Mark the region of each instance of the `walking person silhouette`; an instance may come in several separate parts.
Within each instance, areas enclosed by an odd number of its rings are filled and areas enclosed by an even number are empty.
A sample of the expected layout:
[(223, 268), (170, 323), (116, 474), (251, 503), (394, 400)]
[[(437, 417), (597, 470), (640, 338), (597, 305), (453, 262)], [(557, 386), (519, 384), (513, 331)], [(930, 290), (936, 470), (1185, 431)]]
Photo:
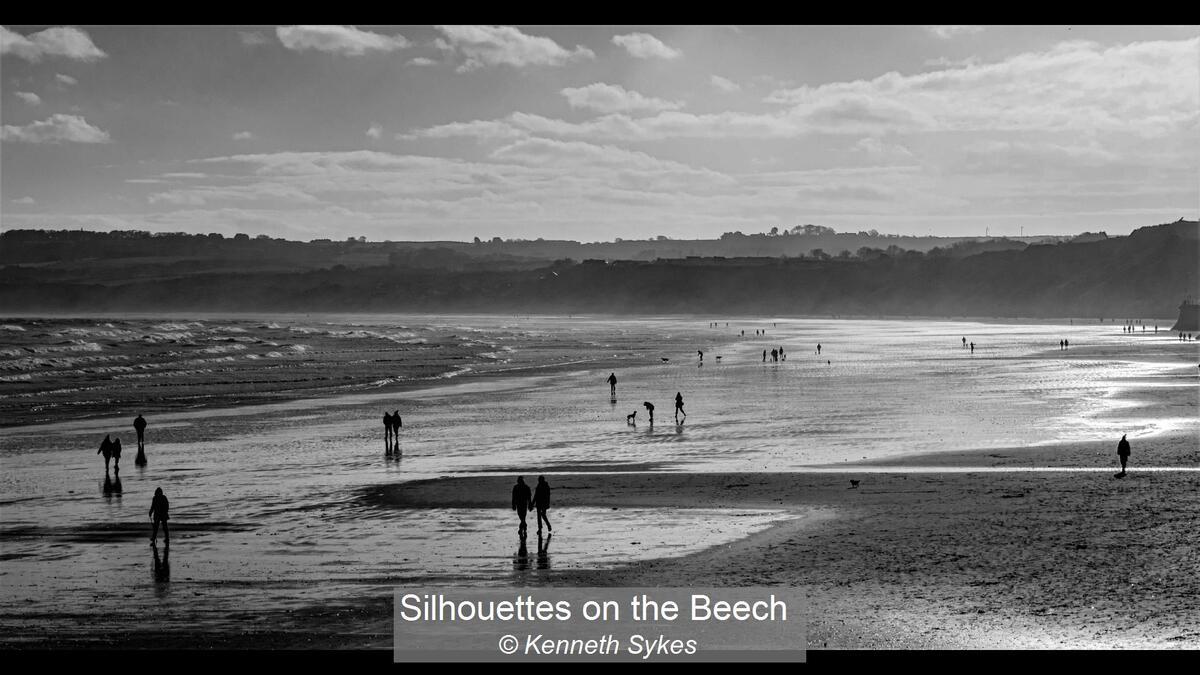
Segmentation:
[(610, 395), (615, 398), (616, 392), (617, 379), (614, 372), (612, 372), (607, 380), (610, 385)]
[(543, 476), (539, 476), (538, 483), (534, 492), (533, 501), (533, 506), (536, 508), (538, 520), (538, 533), (541, 534), (542, 530), (542, 522), (545, 521), (547, 531), (552, 531), (552, 527), (546, 513), (550, 506), (550, 487)]
[(108, 474), (110, 461), (112, 456), (112, 442), (109, 435), (107, 433), (99, 448), (97, 454), (102, 454), (104, 458), (106, 475)]
[(1130, 445), (1126, 438), (1124, 434), (1118, 444), (1117, 452), (1121, 465), (1121, 472), (1117, 475), (1121, 477), (1126, 476), (1126, 467), (1128, 458), (1131, 450)]
[(677, 392), (675, 399), (675, 420), (677, 425), (679, 422), (679, 415), (682, 411), (683, 415), (686, 420), (686, 413), (683, 408), (684, 404), (681, 392)]
[(169, 547), (169, 530), (168, 526), (169, 514), (169, 503), (161, 488), (157, 488), (155, 492), (149, 512), (149, 515), (153, 522), (151, 544), (155, 546), (159, 524), (162, 524), (165, 542)]
[(520, 521), (518, 532), (523, 539), (527, 530), (526, 516), (531, 507), (531, 490), (519, 475), (512, 491), (512, 510), (516, 511)]
[(135, 459), (135, 465), (139, 467), (143, 467), (147, 465), (147, 460), (144, 449), (144, 433), (147, 423), (143, 416), (140, 413), (135, 419), (133, 424), (137, 435), (138, 450)]

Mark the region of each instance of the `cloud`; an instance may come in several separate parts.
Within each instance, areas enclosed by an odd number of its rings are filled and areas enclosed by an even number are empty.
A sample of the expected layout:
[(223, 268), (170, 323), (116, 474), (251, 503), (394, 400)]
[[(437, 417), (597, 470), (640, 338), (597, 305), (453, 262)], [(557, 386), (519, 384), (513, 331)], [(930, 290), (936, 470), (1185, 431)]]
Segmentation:
[(565, 88), (561, 92), (572, 108), (580, 108), (593, 110), (603, 113), (643, 111), (658, 111), (679, 109), (683, 107), (682, 103), (645, 96), (635, 91), (626, 90), (622, 86), (600, 83), (595, 83), (581, 88)]
[(949, 39), (961, 35), (970, 35), (978, 33), (984, 30), (984, 26), (976, 25), (933, 25), (925, 27), (933, 34), (942, 39)]
[(913, 154), (906, 146), (896, 143), (887, 143), (877, 137), (869, 136), (858, 141), (853, 147), (852, 151), (864, 153), (875, 160), (898, 159), (906, 160), (913, 158)]
[[(870, 79), (774, 91), (765, 101), (800, 108), (826, 105), (833, 100), (857, 100), (860, 106), (894, 109), (899, 121), (906, 117), (932, 131), (1056, 131), (1133, 133), (1152, 138), (1196, 127), (1200, 119), (1200, 93), (1196, 84), (1200, 75), (1197, 59), (1200, 38), (1177, 41), (1138, 42), (1105, 48), (1093, 42), (1066, 42), (1044, 52), (1026, 52), (992, 63), (967, 63), (959, 67), (909, 75), (892, 72)], [(826, 122), (837, 122), (831, 115)]]
[(366, 133), (366, 135), (373, 139), (377, 140), (381, 138), (382, 134), (382, 129), (380, 125), (376, 124), (371, 124)]
[(238, 34), (240, 40), (243, 45), (250, 47), (263, 46), (269, 44), (270, 40), (264, 35), (256, 31), (239, 31)]
[(595, 58), (594, 52), (584, 46), (576, 46), (574, 50), (567, 50), (549, 38), (527, 35), (512, 26), (436, 26), (445, 38), (439, 38), (436, 44), (442, 49), (460, 54), (465, 60), (456, 70), (461, 73), (490, 66), (508, 65), (513, 67), (538, 66), (560, 66), (575, 60)]
[(104, 58), (108, 55), (96, 46), (86, 32), (72, 27), (54, 27), (24, 36), (0, 26), (0, 54), (11, 54), (31, 62), (39, 62), (45, 57), (57, 57), (88, 62)]
[(40, 105), (41, 101), (40, 97), (36, 93), (28, 92), (15, 92), (16, 96), (29, 105), (35, 106)]
[(60, 73), (55, 75), (56, 81), (63, 85), (70, 86), (76, 85), (79, 81), (77, 79), (68, 75), (62, 74)]
[(245, 131), (241, 131), (233, 134), (232, 136), (233, 140), (250, 140), (254, 138), (254, 136), (251, 132)]
[(0, 140), (33, 143), (49, 143), (54, 144), (66, 142), (85, 143), (106, 143), (112, 141), (108, 133), (90, 124), (81, 116), (61, 114), (55, 114), (46, 120), (34, 122), (24, 126), (4, 125), (0, 131)]
[(437, 62), (433, 59), (425, 57), (417, 57), (408, 61), (408, 65), (425, 66), (429, 66), (436, 65)]
[(613, 43), (624, 48), (631, 56), (643, 59), (657, 58), (668, 59), (674, 59), (682, 56), (682, 52), (668, 46), (652, 35), (645, 33), (632, 33), (625, 35), (619, 35), (612, 38)]
[(280, 41), (286, 48), (297, 51), (313, 50), (350, 56), (360, 56), (370, 51), (389, 52), (404, 48), (410, 45), (410, 41), (400, 35), (388, 36), (360, 30), (350, 26), (334, 26), (284, 26), (276, 28), (276, 33)]
[(741, 87), (736, 83), (726, 78), (713, 74), (710, 79), (710, 82), (713, 87), (718, 90), (725, 93), (732, 93), (740, 91)]
[(11, 200), (12, 204), (25, 205), (32, 205), (36, 203), (36, 200), (31, 197), (28, 196), (20, 198)]

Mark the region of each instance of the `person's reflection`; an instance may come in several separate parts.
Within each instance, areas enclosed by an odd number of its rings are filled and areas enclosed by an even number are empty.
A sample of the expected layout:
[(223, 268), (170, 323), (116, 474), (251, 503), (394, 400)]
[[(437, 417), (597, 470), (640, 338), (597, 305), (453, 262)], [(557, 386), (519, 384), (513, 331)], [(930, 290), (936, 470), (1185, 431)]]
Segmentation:
[(122, 487), (119, 472), (115, 472), (111, 484), (111, 490), (113, 495), (119, 500), (120, 500), (122, 492)]
[(537, 569), (542, 570), (546, 570), (550, 569), (549, 547), (552, 534), (548, 534), (544, 541), (539, 532), (538, 540), (537, 563)]
[(106, 471), (106, 473), (102, 483), (102, 493), (108, 503), (112, 501), (113, 491), (114, 486), (111, 474)]
[(160, 559), (158, 546), (152, 543), (154, 580), (157, 582), (170, 582), (169, 542), (164, 545), (162, 557)]
[(682, 423), (678, 423), (675, 427), (675, 431), (677, 435), (683, 434), (682, 433), (684, 428)]
[(529, 569), (529, 556), (527, 548), (527, 539), (525, 531), (521, 530), (519, 534), (519, 547), (516, 555), (513, 561), (514, 571), (525, 571)]

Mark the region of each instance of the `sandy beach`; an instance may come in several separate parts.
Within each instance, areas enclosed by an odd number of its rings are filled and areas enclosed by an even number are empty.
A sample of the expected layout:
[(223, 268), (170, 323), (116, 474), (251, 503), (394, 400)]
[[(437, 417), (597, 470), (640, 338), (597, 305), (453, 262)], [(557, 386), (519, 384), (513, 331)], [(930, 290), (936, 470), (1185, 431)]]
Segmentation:
[[(555, 364), (389, 392), (330, 392), (323, 397), (150, 414), (149, 464), (105, 481), (93, 441), (128, 418), (85, 418), (60, 425), (4, 429), (2, 643), (16, 648), (391, 648), (393, 588), (406, 585), (529, 586), (794, 586), (808, 596), (808, 644), (811, 649), (874, 648), (1200, 647), (1200, 558), (1193, 540), (1200, 526), (1200, 443), (1194, 342), (1123, 340), (1100, 327), (1089, 328), (1076, 354), (1045, 349), (1061, 326), (865, 322), (843, 343), (839, 322), (770, 322), (771, 344), (789, 345), (788, 362), (761, 363), (762, 340), (729, 342), (726, 330), (707, 333), (676, 324), (629, 321), (612, 328), (596, 322), (550, 350), (535, 321), (511, 344), (513, 364)], [(554, 537), (519, 549), (515, 518), (505, 503), (515, 475), (546, 475), (553, 488)], [(169, 583), (155, 577), (168, 552), (148, 548), (145, 509), (157, 484), (173, 499)], [(403, 456), (385, 456), (377, 419), (384, 408), (404, 407)], [(639, 345), (644, 335), (664, 334), (677, 361), (656, 363), (655, 350), (621, 346), (605, 330)], [(650, 398), (660, 401), (658, 425), (625, 423), (628, 408)], [(574, 346), (590, 340), (615, 363), (572, 365)], [(1129, 474), (1117, 480), (1116, 439), (1128, 428), (1133, 445)], [(685, 349), (707, 338), (725, 363), (697, 366)], [(953, 344), (965, 330), (993, 334), (976, 356)], [(685, 391), (689, 418), (674, 425), (668, 396)], [(836, 367), (791, 345), (823, 341)], [(620, 402), (608, 398), (607, 372), (621, 361)], [(928, 355), (931, 338), (951, 345)]]

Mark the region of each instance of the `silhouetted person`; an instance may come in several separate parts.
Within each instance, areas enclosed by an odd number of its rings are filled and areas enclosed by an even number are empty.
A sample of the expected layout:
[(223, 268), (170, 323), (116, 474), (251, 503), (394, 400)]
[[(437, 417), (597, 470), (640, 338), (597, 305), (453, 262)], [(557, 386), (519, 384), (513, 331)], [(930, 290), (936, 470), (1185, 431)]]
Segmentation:
[(699, 360), (701, 363), (703, 360), (703, 352), (702, 350), (698, 350)]
[(165, 547), (161, 559), (156, 545), (152, 544), (154, 581), (159, 582), (170, 582), (169, 545)]
[(819, 356), (821, 354), (822, 348), (821, 344), (818, 344), (817, 347), (817, 352)]
[(517, 512), (520, 522), (518, 530), (523, 539), (527, 529), (526, 516), (531, 507), (531, 493), (530, 489), (524, 481), (522, 477), (518, 477), (512, 491), (512, 510)]
[(772, 349), (770, 353), (771, 355), (772, 362), (777, 362), (778, 360), (778, 353), (776, 349)]
[(683, 398), (681, 392), (677, 392), (675, 399), (675, 420), (678, 425), (679, 421), (679, 414), (682, 413), (686, 419), (686, 413), (683, 408), (684, 406)]
[(653, 426), (653, 419), (654, 405), (648, 401), (644, 401), (643, 405), (646, 409), (648, 413), (649, 419), (649, 423)]
[(1064, 349), (1064, 341), (1060, 339), (1060, 350)]
[(764, 348), (763, 353), (762, 360), (764, 364), (766, 361), (767, 353), (765, 349)]
[(546, 513), (550, 506), (550, 487), (543, 476), (539, 476), (538, 481), (533, 497), (533, 506), (536, 508), (538, 520), (538, 532), (540, 536), (542, 529), (542, 523), (544, 520), (547, 531), (552, 531), (551, 525)]
[(114, 464), (114, 471), (119, 473), (119, 462), (121, 455), (122, 448), (120, 439), (118, 438), (112, 442), (112, 456)]
[(970, 352), (972, 355), (975, 349), (975, 343), (971, 342), (970, 345)]
[(610, 385), (610, 395), (616, 397), (616, 390), (617, 380), (615, 373), (610, 373), (609, 379), (608, 377), (607, 380)]
[(402, 427), (402, 419), (397, 408), (393, 413), (392, 418), (392, 435), (394, 451), (398, 454), (400, 452), (399, 439), (398, 433)]
[(385, 411), (383, 418), (383, 423), (385, 427), (385, 445), (387, 452), (391, 453), (392, 443), (392, 432), (393, 428), (392, 415)]
[(1126, 435), (1123, 435), (1122, 438), (1118, 444), (1117, 451), (1121, 465), (1120, 477), (1126, 475), (1126, 467), (1129, 455), (1130, 455), (1130, 444), (1126, 439)]
[(137, 435), (137, 440), (139, 452), (144, 451), (144, 432), (147, 425), (146, 421), (140, 413), (135, 419), (133, 424)]
[(151, 539), (152, 545), (156, 543), (158, 528), (161, 522), (165, 541), (169, 546), (169, 530), (168, 526), (169, 514), (169, 503), (161, 488), (157, 488), (155, 492), (149, 512), (149, 515), (153, 522), (152, 536)]
[(962, 337), (962, 342), (963, 348), (966, 348), (967, 346), (967, 340), (964, 335), (963, 339)]
[(1069, 349), (1069, 340), (1064, 340), (1064, 349)]
[(105, 438), (102, 442), (98, 450), (97, 454), (102, 454), (105, 461), (105, 469), (107, 474), (109, 470), (109, 465), (112, 455), (112, 442), (109, 435), (106, 434)]

